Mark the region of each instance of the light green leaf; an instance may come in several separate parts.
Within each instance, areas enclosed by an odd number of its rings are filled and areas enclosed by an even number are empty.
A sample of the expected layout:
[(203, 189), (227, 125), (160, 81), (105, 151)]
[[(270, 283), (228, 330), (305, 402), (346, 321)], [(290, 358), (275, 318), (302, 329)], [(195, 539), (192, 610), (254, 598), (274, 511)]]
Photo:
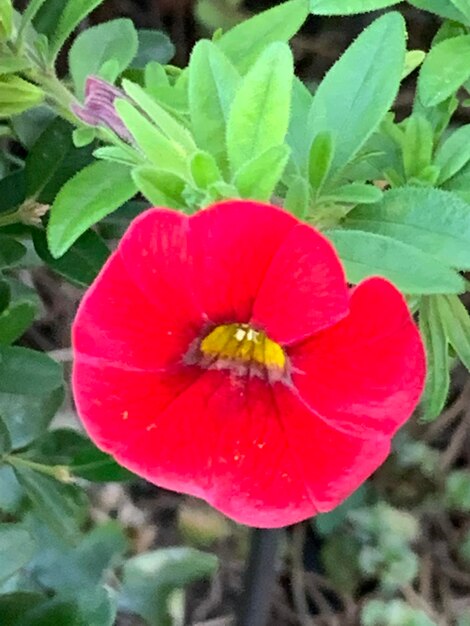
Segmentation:
[(71, 34), (84, 18), (103, 2), (103, 0), (67, 0), (56, 28), (51, 40), (51, 55), (53, 61), (59, 52), (62, 46)]
[(431, 12), (444, 18), (458, 22), (464, 22), (466, 17), (458, 10), (452, 2), (452, 0), (408, 0), (408, 3), (420, 9)]
[(394, 283), (403, 293), (411, 294), (462, 293), (465, 289), (463, 279), (454, 271), (441, 263), (431, 256), (412, 246), (386, 236), (357, 230), (330, 230), (325, 233), (335, 246), (341, 259), (345, 266), (348, 281), (355, 284), (366, 278), (373, 276), (382, 276)]
[(18, 76), (14, 75), (5, 75), (0, 77), (0, 118), (15, 115), (40, 104), (44, 99), (45, 95), (42, 89)]
[(241, 81), (240, 76), (235, 68), (224, 54), (220, 51), (216, 45), (208, 41), (201, 41), (196, 44), (192, 52), (189, 65), (189, 106), (192, 131), (198, 146), (213, 155), (221, 166), (225, 169), (227, 162), (225, 138), (226, 132), (226, 126), (232, 103)]
[(398, 91), (405, 58), (405, 22), (399, 13), (389, 13), (377, 20), (362, 33), (330, 70), (320, 84), (314, 96), (307, 127), (306, 135), (312, 142), (318, 134), (327, 131), (331, 132), (336, 148), (330, 174), (335, 174), (349, 162), (372, 134), (382, 120), (392, 104)]
[(327, 130), (316, 135), (311, 145), (309, 157), (309, 164), (308, 168), (310, 185), (316, 192), (320, 191), (329, 173), (333, 159), (334, 153), (334, 142), (332, 134)]
[(421, 418), (425, 421), (431, 421), (438, 417), (444, 408), (447, 398), (450, 384), (448, 343), (437, 302), (443, 296), (431, 296), (422, 298), (420, 307), (419, 324), (426, 352), (427, 362), (427, 374), (425, 390), (421, 402), (423, 414)]
[(0, 0), (0, 41), (5, 39), (8, 40), (11, 36), (13, 28), (13, 20), (14, 14), (13, 9), (12, 0)]
[(294, 77), (292, 96), (290, 121), (286, 138), (286, 143), (291, 147), (291, 159), (287, 167), (286, 173), (291, 174), (296, 177), (300, 175), (304, 168), (305, 164), (305, 146), (306, 142), (305, 131), (305, 126), (313, 100), (312, 95), (308, 89), (298, 77)]
[(348, 204), (374, 204), (380, 201), (383, 195), (382, 191), (377, 187), (373, 185), (360, 183), (351, 183), (325, 192), (325, 194), (321, 196), (321, 200), (325, 202), (334, 202), (339, 204), (343, 203)]
[(56, 258), (64, 254), (73, 243), (91, 226), (122, 205), (136, 194), (136, 187), (128, 167), (116, 163), (101, 161), (88, 166), (70, 179), (60, 191), (51, 209), (47, 232), (48, 242), (51, 254)]
[(217, 44), (224, 53), (242, 74), (249, 69), (262, 51), (270, 44), (276, 42), (287, 42), (297, 33), (307, 17), (309, 10), (309, 0), (290, 0), (258, 14), (234, 27), (217, 40)]
[(452, 3), (463, 16), (464, 16), (466, 24), (470, 24), (470, 6), (468, 2), (468, 0), (451, 0)]
[(199, 151), (193, 155), (190, 165), (191, 175), (196, 186), (201, 189), (205, 190), (211, 185), (219, 181), (223, 180), (222, 175), (213, 156), (206, 152)]
[(138, 85), (127, 80), (123, 80), (123, 88), (133, 101), (139, 105), (142, 110), (166, 137), (171, 141), (179, 145), (185, 152), (188, 155), (192, 154), (196, 148), (194, 141), (189, 131), (161, 106), (142, 88)]
[(421, 50), (411, 50), (406, 52), (405, 59), (405, 63), (401, 78), (403, 80), (407, 77), (422, 64), (426, 56), (425, 52)]
[(289, 122), (293, 67), (292, 53), (286, 44), (274, 43), (265, 50), (245, 77), (234, 99), (227, 125), (227, 148), (230, 165), (235, 174), (244, 164), (274, 146), (281, 145), (285, 138)]
[(274, 146), (245, 163), (234, 176), (234, 183), (242, 198), (248, 198), (261, 201), (268, 201), (271, 197), (275, 189), (281, 178), (289, 158), (290, 152), (288, 146), (284, 145)]
[(368, 12), (386, 8), (394, 5), (399, 4), (400, 0), (310, 0), (310, 12), (316, 15), (348, 15)]
[(402, 144), (403, 162), (405, 175), (408, 180), (414, 177), (418, 177), (431, 163), (434, 144), (433, 143), (434, 139), (432, 126), (423, 115), (414, 114), (407, 120)]
[(106, 78), (112, 83), (130, 64), (138, 49), (138, 39), (137, 32), (131, 20), (126, 18), (122, 18), (113, 20), (88, 28), (77, 36), (69, 52), (69, 66), (78, 96), (83, 97), (85, 82), (89, 75), (100, 75), (100, 70), (104, 64), (111, 60), (115, 62), (114, 74)]
[(434, 164), (440, 167), (440, 174), (438, 180), (438, 184), (442, 184), (460, 171), (470, 160), (470, 123), (459, 128), (449, 135), (445, 140), (438, 148), (435, 155)]
[(173, 44), (170, 40), (167, 35), (160, 31), (147, 29), (142, 29), (138, 31), (138, 51), (130, 66), (138, 69), (145, 68), (148, 63), (153, 62), (157, 62), (163, 64), (169, 63), (175, 54), (175, 48)]
[(0, 561), (0, 582), (3, 582), (20, 569), (25, 566), (33, 555), (35, 550), (35, 545), (31, 536), (27, 531), (12, 524), (0, 524), (0, 553), (2, 557)]
[(284, 204), (284, 209), (292, 213), (300, 219), (305, 219), (308, 212), (310, 198), (309, 191), (309, 186), (308, 181), (300, 177), (296, 177), (291, 182), (288, 187)]
[(445, 264), (460, 269), (470, 268), (470, 206), (453, 193), (432, 188), (416, 187), (404, 187), (384, 192), (382, 203), (369, 207), (357, 207), (346, 217), (345, 227), (383, 235), (402, 241), (419, 249)]
[(126, 100), (117, 100), (116, 107), (118, 113), (133, 136), (139, 146), (149, 161), (160, 167), (179, 175), (185, 176), (187, 171), (187, 155), (184, 150), (179, 144), (169, 140), (165, 134), (154, 124), (150, 121)]
[(20, 72), (31, 67), (30, 62), (26, 59), (17, 57), (0, 56), (0, 75)]
[(143, 166), (132, 170), (132, 176), (139, 191), (155, 206), (164, 206), (166, 207), (180, 209), (185, 207), (185, 202), (182, 197), (182, 194), (186, 184), (184, 180), (173, 173), (165, 170), (148, 166)]
[(470, 371), (470, 317), (468, 312), (458, 297), (449, 295), (439, 299), (438, 303), (438, 307), (449, 342), (466, 368)]
[[(421, 68), (418, 84), (418, 94), (424, 106), (429, 107), (439, 104), (454, 94), (470, 77), (470, 35), (464, 35), (444, 40), (431, 48)], [(443, 68), (445, 68), (445, 76), (443, 77)]]

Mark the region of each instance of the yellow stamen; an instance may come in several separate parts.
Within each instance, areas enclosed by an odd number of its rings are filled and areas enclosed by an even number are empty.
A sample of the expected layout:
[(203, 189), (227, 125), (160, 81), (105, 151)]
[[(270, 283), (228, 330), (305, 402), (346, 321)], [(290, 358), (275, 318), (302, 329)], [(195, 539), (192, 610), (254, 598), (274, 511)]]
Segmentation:
[(204, 338), (201, 344), (201, 350), (204, 355), (213, 358), (218, 358), (246, 362), (253, 362), (266, 367), (285, 368), (286, 358), (281, 346), (267, 337), (264, 332), (255, 330), (246, 324), (228, 324), (218, 326)]

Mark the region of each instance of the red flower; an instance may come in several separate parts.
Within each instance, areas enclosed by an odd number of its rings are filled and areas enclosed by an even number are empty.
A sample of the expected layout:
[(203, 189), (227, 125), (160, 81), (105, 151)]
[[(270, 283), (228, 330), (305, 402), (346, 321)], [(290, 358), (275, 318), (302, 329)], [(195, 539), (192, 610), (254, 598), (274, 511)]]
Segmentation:
[(249, 201), (233, 201), (217, 204), (190, 217), (165, 209), (151, 209), (135, 220), (81, 304), (73, 330), (75, 357), (73, 384), (78, 411), (91, 438), (120, 463), (159, 486), (201, 497), (238, 522), (261, 527), (281, 527), (333, 508), (353, 492), (388, 456), (392, 434), (409, 418), (421, 394), (425, 372), (424, 353), (420, 337), (402, 296), (388, 281), (373, 277), (348, 292), (342, 268), (331, 244), (315, 230), (278, 208)]

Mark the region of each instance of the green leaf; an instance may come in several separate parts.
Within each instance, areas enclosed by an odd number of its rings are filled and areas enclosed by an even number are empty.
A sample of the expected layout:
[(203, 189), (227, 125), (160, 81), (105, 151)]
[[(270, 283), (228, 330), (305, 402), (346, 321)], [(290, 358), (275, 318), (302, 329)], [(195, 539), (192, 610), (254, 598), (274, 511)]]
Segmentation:
[(98, 6), (104, 1), (102, 0), (66, 0), (65, 6), (61, 14), (56, 28), (51, 40), (51, 56), (54, 60), (65, 42), (82, 20)]
[(404, 169), (406, 178), (419, 177), (422, 171), (430, 165), (432, 160), (433, 147), (433, 130), (431, 125), (426, 118), (418, 114), (414, 114), (407, 120), (402, 145), (403, 161)]
[(292, 96), (290, 121), (286, 138), (286, 143), (291, 147), (291, 160), (288, 165), (287, 172), (295, 176), (300, 176), (305, 164), (305, 145), (306, 141), (305, 132), (305, 122), (308, 117), (313, 98), (307, 87), (303, 84), (299, 78), (294, 77)]
[(0, 393), (35, 395), (46, 395), (60, 387), (63, 383), (62, 366), (43, 353), (21, 347), (10, 347), (0, 346)]
[(438, 417), (444, 408), (447, 399), (450, 383), (448, 345), (447, 338), (437, 303), (441, 296), (431, 296), (422, 298), (420, 307), (419, 324), (426, 352), (427, 362), (427, 374), (425, 390), (421, 400), (422, 418), (426, 422), (431, 421)]
[(192, 132), (199, 147), (213, 155), (221, 166), (225, 169), (227, 162), (225, 137), (226, 133), (226, 126), (233, 100), (241, 82), (240, 75), (225, 55), (220, 51), (216, 45), (208, 41), (199, 41), (193, 49), (189, 65), (189, 106)]
[(452, 0), (407, 0), (410, 4), (420, 9), (431, 12), (441, 17), (458, 22), (464, 22), (466, 17), (458, 10), (452, 2)]
[(52, 269), (69, 280), (81, 286), (89, 286), (94, 280), (103, 266), (109, 255), (109, 250), (102, 238), (93, 231), (89, 230), (79, 237), (63, 256), (57, 259), (52, 256), (49, 251), (45, 232), (35, 228), (32, 232), (34, 247), (36, 252), (41, 259)]
[(293, 75), (293, 65), (292, 54), (287, 44), (275, 43), (269, 46), (260, 56), (255, 64), (245, 77), (234, 98), (227, 125), (227, 149), (232, 172), (237, 172), (245, 163), (261, 154), (270, 148), (281, 145), (284, 141), (289, 123), (291, 94)]
[(38, 87), (18, 76), (14, 75), (5, 75), (0, 77), (0, 118), (15, 115), (38, 105), (43, 101), (45, 96), (43, 91)]
[(9, 285), (7, 281), (0, 279), (0, 313), (2, 313), (9, 305), (11, 297), (11, 290)]
[(399, 4), (400, 0), (310, 0), (310, 12), (316, 15), (348, 15), (368, 12), (386, 8), (394, 5)]
[(470, 206), (453, 193), (432, 188), (416, 187), (403, 187), (385, 192), (380, 203), (370, 207), (360, 206), (347, 215), (345, 227), (387, 236), (418, 248), (443, 263), (459, 269), (470, 269)]
[(467, 0), (451, 0), (452, 3), (463, 16), (464, 16), (466, 24), (470, 24), (470, 7)]
[(335, 246), (341, 259), (345, 266), (348, 281), (355, 284), (366, 278), (373, 276), (382, 276), (390, 280), (404, 293), (413, 294), (460, 293), (464, 291), (464, 281), (457, 273), (431, 256), (412, 246), (386, 236), (357, 230), (332, 230), (325, 233)]
[(122, 599), (125, 607), (146, 619), (151, 626), (161, 626), (168, 623), (167, 601), (172, 589), (180, 588), (194, 581), (209, 577), (214, 573), (217, 567), (217, 556), (195, 550), (191, 548), (165, 548), (134, 557), (128, 560), (123, 567), (124, 595)]
[(307, 215), (310, 201), (309, 186), (308, 182), (304, 179), (300, 177), (296, 177), (291, 182), (288, 187), (284, 203), (284, 209), (292, 213), (300, 219), (305, 219)]
[(5, 311), (0, 316), (0, 345), (10, 345), (22, 336), (33, 322), (37, 312), (37, 308), (29, 302), (15, 302)]
[(442, 184), (459, 172), (470, 160), (470, 123), (459, 128), (449, 135), (445, 140), (437, 149), (434, 162), (440, 169), (440, 174), (438, 180), (438, 184)]
[(0, 614), (2, 617), (2, 626), (22, 626), (20, 620), (33, 608), (40, 604), (44, 601), (44, 596), (40, 593), (35, 592), (17, 591), (0, 595)]
[(127, 80), (123, 80), (123, 86), (125, 91), (134, 102), (139, 105), (142, 110), (167, 138), (172, 142), (179, 145), (188, 155), (194, 152), (196, 148), (194, 141), (189, 131), (161, 106), (142, 88), (138, 85)]
[(469, 371), (470, 369), (470, 317), (467, 310), (457, 296), (443, 296), (438, 301), (438, 309), (440, 313), (443, 325), (449, 342), (462, 362)]
[(50, 218), (47, 231), (48, 244), (52, 255), (57, 258), (65, 253), (70, 247), (88, 228), (119, 207), (136, 194), (136, 187), (132, 179), (130, 169), (123, 165), (105, 161), (100, 161), (88, 166), (68, 181), (58, 194), (50, 212)]
[(8, 453), (12, 449), (12, 444), (11, 439), (8, 428), (6, 424), (0, 415), (0, 454)]
[[(20, 169), (0, 180), (0, 214), (9, 213), (23, 203), (26, 198), (26, 187), (24, 169)], [(2, 247), (0, 247), (1, 252)]]
[(118, 100), (115, 105), (118, 113), (131, 133), (140, 148), (150, 162), (160, 167), (179, 175), (186, 175), (187, 169), (186, 154), (184, 150), (179, 144), (172, 141), (153, 123), (126, 100)]
[(155, 206), (167, 206), (165, 207), (180, 209), (185, 207), (185, 202), (182, 196), (186, 184), (184, 180), (171, 172), (148, 166), (143, 166), (132, 170), (132, 176), (139, 191)]
[(313, 141), (317, 135), (326, 131), (330, 132), (336, 147), (330, 174), (335, 174), (351, 160), (378, 126), (391, 106), (397, 94), (405, 59), (405, 26), (403, 18), (397, 13), (390, 13), (378, 19), (362, 33), (330, 70), (320, 84), (314, 96), (305, 137)]
[(448, 507), (465, 512), (470, 512), (470, 471), (463, 469), (461, 470), (456, 470), (449, 473), (446, 480), (445, 494)]
[[(430, 107), (439, 104), (454, 94), (470, 77), (470, 35), (464, 35), (445, 40), (432, 47), (421, 68), (418, 84), (418, 94), (424, 106)], [(444, 81), (442, 75), (442, 68), (446, 68)]]
[(378, 202), (382, 199), (383, 194), (381, 190), (373, 185), (360, 183), (350, 183), (325, 192), (321, 197), (321, 202), (332, 202), (340, 204), (374, 204)]
[(240, 194), (240, 197), (261, 201), (268, 201), (271, 197), (284, 172), (290, 153), (288, 146), (284, 145), (273, 146), (244, 164), (237, 172), (234, 177), (234, 183)]
[(425, 52), (421, 50), (411, 50), (406, 52), (405, 59), (405, 65), (402, 74), (402, 81), (406, 78), (415, 70), (422, 64), (426, 56)]
[(83, 96), (86, 79), (91, 75), (99, 75), (104, 64), (111, 60), (115, 61), (115, 68), (114, 75), (106, 77), (112, 83), (129, 65), (137, 53), (139, 44), (137, 32), (131, 20), (127, 18), (119, 18), (88, 28), (78, 35), (69, 51), (69, 63), (70, 71), (78, 96)]
[(29, 61), (25, 59), (21, 58), (15, 57), (0, 56), (0, 75), (2, 75), (20, 72), (27, 69), (31, 66)]
[(242, 74), (249, 69), (266, 46), (275, 42), (287, 42), (297, 33), (307, 17), (309, 10), (309, 0), (293, 0), (282, 3), (278, 6), (267, 10), (239, 24), (221, 36), (216, 43)]
[(9, 267), (17, 264), (23, 257), (26, 253), (26, 248), (19, 242), (12, 238), (5, 235), (0, 235), (0, 268)]
[(208, 188), (211, 185), (222, 180), (222, 175), (213, 156), (206, 152), (199, 151), (193, 155), (190, 165), (191, 175), (197, 187), (204, 190)]
[(78, 514), (81, 507), (77, 500), (77, 489), (70, 485), (63, 484), (51, 477), (35, 471), (24, 465), (16, 464), (13, 455), (10, 460), (18, 480), (32, 504), (35, 512), (51, 530), (68, 543), (76, 543), (80, 533), (79, 524), (77, 520)]
[(0, 553), (3, 557), (0, 561), (0, 582), (3, 582), (28, 563), (35, 551), (35, 545), (31, 536), (27, 531), (12, 524), (0, 524)]
[(313, 141), (310, 149), (308, 169), (310, 185), (316, 192), (320, 191), (329, 173), (333, 159), (334, 153), (334, 141), (330, 131), (318, 133)]
[[(12, 514), (17, 512), (22, 504), (24, 493), (16, 478), (12, 468), (5, 464), (0, 465), (0, 509), (2, 512)], [(3, 615), (0, 609), (0, 615)]]
[(131, 64), (131, 68), (144, 68), (149, 62), (157, 62), (161, 64), (168, 64), (175, 54), (175, 47), (168, 37), (162, 31), (143, 29), (138, 31), (138, 51)]

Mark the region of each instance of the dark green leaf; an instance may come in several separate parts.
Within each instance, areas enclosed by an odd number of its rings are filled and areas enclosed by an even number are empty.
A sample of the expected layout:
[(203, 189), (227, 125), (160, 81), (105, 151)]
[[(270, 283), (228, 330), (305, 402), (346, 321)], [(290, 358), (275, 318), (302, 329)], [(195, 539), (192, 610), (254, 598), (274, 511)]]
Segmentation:
[(0, 346), (0, 393), (35, 395), (46, 395), (62, 386), (63, 380), (62, 367), (45, 354), (22, 347), (6, 347)]
[(39, 257), (50, 267), (55, 271), (69, 280), (81, 286), (89, 286), (96, 277), (103, 266), (109, 255), (109, 250), (102, 238), (93, 231), (89, 230), (79, 237), (76, 241), (62, 257), (55, 259), (50, 253), (47, 244), (46, 236), (44, 231), (37, 229), (33, 229), (33, 240), (35, 249)]
[(325, 233), (332, 241), (337, 250), (340, 257), (344, 264), (349, 282), (355, 284), (368, 277), (375, 276), (382, 276), (390, 280), (404, 293), (415, 294), (462, 293), (464, 289), (464, 281), (457, 273), (431, 256), (412, 246), (386, 236), (357, 230), (335, 230)]
[(40, 604), (31, 610), (23, 617), (20, 624), (15, 624), (15, 626), (90, 626), (82, 618), (76, 605), (72, 599), (68, 600), (63, 600), (59, 597)]
[(167, 64), (173, 57), (175, 53), (175, 48), (167, 35), (160, 31), (143, 29), (138, 31), (138, 50), (137, 54), (131, 63), (131, 67), (136, 68), (143, 68), (150, 62), (155, 61), (161, 64)]
[(111, 60), (114, 62), (113, 75), (105, 77), (112, 83), (130, 64), (137, 52), (139, 43), (137, 33), (132, 21), (127, 18), (119, 18), (88, 28), (77, 36), (69, 52), (69, 62), (70, 70), (78, 96), (82, 98), (87, 77), (99, 75), (103, 65)]
[(0, 524), (0, 553), (2, 557), (0, 561), (0, 582), (4, 581), (20, 569), (26, 565), (33, 555), (35, 550), (35, 545), (31, 536), (26, 530), (19, 528), (12, 524)]
[(0, 345), (9, 345), (13, 343), (22, 336), (32, 323), (37, 313), (37, 308), (29, 302), (15, 302), (5, 311), (0, 316)]
[(446, 334), (450, 344), (453, 348), (462, 362), (469, 371), (470, 369), (470, 316), (463, 304), (457, 296), (445, 296), (438, 299), (438, 308)]
[(405, 58), (405, 26), (403, 18), (397, 13), (390, 13), (377, 20), (363, 32), (334, 65), (320, 84), (314, 96), (306, 131), (307, 151), (317, 135), (326, 131), (331, 133), (336, 147), (330, 174), (336, 173), (349, 162), (372, 134), (386, 114), (395, 99), (399, 86)]
[(26, 253), (26, 248), (19, 242), (12, 238), (5, 235), (0, 235), (0, 268), (9, 267), (17, 264), (23, 257)]
[(427, 372), (426, 385), (421, 403), (423, 414), (421, 418), (425, 421), (431, 421), (438, 417), (444, 408), (448, 394), (450, 381), (449, 368), (448, 342), (437, 303), (441, 296), (430, 296), (422, 299), (420, 307), (420, 315), (419, 319), (420, 329), (426, 351), (427, 363)]
[(263, 12), (239, 24), (221, 36), (217, 43), (220, 48), (241, 73), (247, 72), (262, 51), (270, 44), (276, 42), (287, 42), (297, 33), (307, 17), (309, 9), (309, 0), (293, 0), (282, 3), (278, 6)]
[(0, 313), (2, 313), (8, 306), (10, 302), (11, 296), (11, 291), (8, 282), (4, 280), (0, 280)]
[(11, 123), (15, 133), (19, 140), (27, 149), (31, 149), (41, 135), (51, 123), (55, 117), (54, 111), (47, 106), (43, 105), (26, 111), (19, 115), (12, 118)]
[[(442, 102), (455, 93), (470, 76), (470, 35), (464, 35), (445, 40), (434, 46), (427, 56), (421, 68), (418, 84), (418, 93), (423, 104), (428, 107), (434, 106)], [(446, 68), (444, 81), (442, 77), (442, 68)]]
[(0, 455), (7, 453), (11, 450), (11, 439), (9, 431), (6, 424), (0, 414)]
[(362, 206), (354, 209), (345, 220), (345, 227), (387, 236), (416, 247), (446, 264), (459, 269), (470, 269), (470, 205), (452, 193), (432, 188), (416, 187), (403, 187), (385, 192), (381, 202), (372, 206)]
[(26, 183), (24, 170), (19, 170), (11, 174), (0, 180), (0, 214), (7, 213), (18, 207), (26, 198)]
[(227, 125), (227, 148), (230, 165), (234, 174), (248, 161), (255, 158), (270, 148), (281, 145), (284, 141), (289, 123), (293, 70), (292, 54), (287, 44), (275, 43), (269, 46), (259, 57), (255, 64), (245, 77), (234, 98)]
[(33, 592), (18, 591), (0, 595), (0, 615), (2, 619), (2, 626), (24, 626), (23, 617), (33, 608), (40, 604), (44, 601), (44, 597), (41, 593)]
[(57, 196), (51, 210), (47, 233), (49, 247), (52, 255), (56, 258), (64, 254), (73, 243), (91, 226), (133, 197), (137, 190), (131, 176), (130, 169), (124, 165), (103, 161), (94, 163), (82, 170), (66, 183)]
[(0, 509), (2, 512), (12, 514), (18, 511), (23, 499), (24, 493), (16, 478), (13, 469), (9, 466), (5, 464), (0, 465)]

